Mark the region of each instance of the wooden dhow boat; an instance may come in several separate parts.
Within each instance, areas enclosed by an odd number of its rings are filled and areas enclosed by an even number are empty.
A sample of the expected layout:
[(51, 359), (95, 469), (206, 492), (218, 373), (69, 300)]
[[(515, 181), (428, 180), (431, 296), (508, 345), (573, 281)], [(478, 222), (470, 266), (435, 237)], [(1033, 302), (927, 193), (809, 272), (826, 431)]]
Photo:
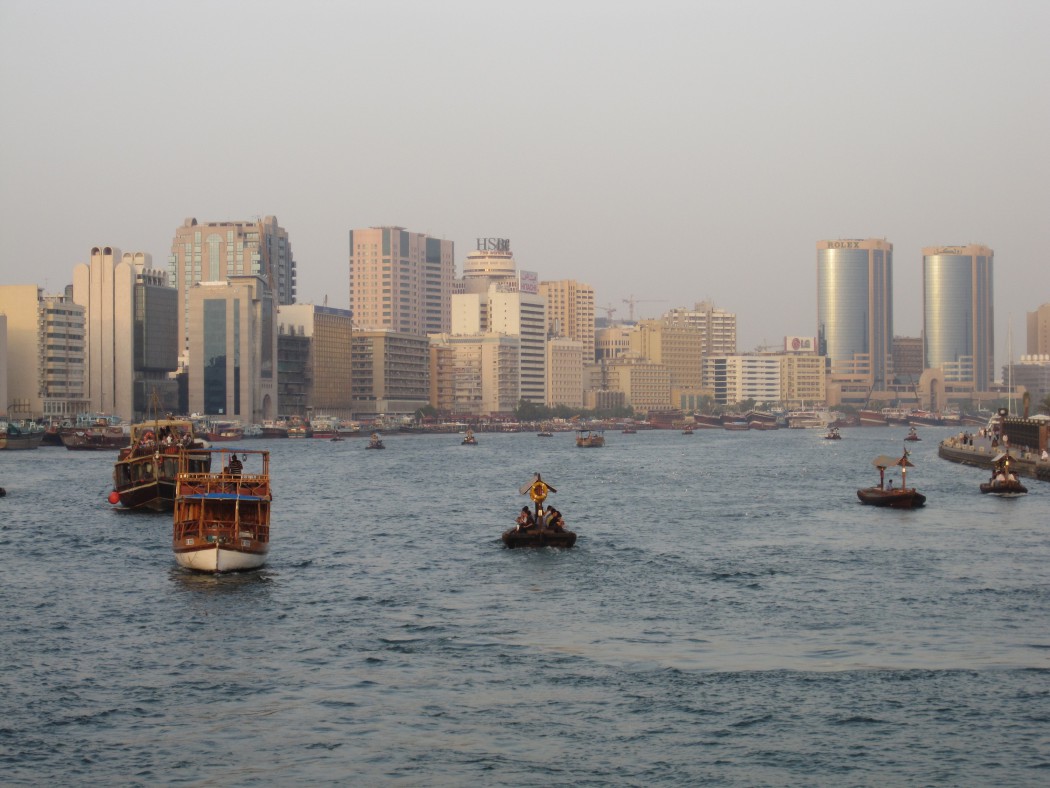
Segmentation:
[(183, 453), (177, 479), (172, 544), (176, 560), (181, 567), (202, 572), (219, 573), (256, 569), (265, 563), (269, 548), (271, 495), (268, 451), (221, 448), (205, 450), (210, 457), (210, 467), (220, 467), (219, 472), (193, 470), (189, 452)]
[[(880, 479), (878, 487), (870, 487), (857, 490), (857, 495), (861, 503), (874, 506), (907, 509), (922, 507), (926, 501), (926, 497), (914, 488), (907, 488), (906, 483), (907, 468), (915, 466), (910, 462), (908, 453), (906, 449), (901, 458), (897, 459), (884, 455), (877, 456), (871, 463), (879, 469)], [(885, 479), (885, 473), (886, 469), (895, 466), (900, 466), (902, 475), (900, 488), (893, 488), (892, 478), (887, 486)]]
[(1013, 459), (1008, 452), (1001, 452), (992, 459), (992, 473), (989, 481), (980, 485), (981, 494), (991, 494), (1000, 497), (1017, 497), (1028, 493), (1028, 489), (1020, 482), (1011, 466)]
[(184, 419), (156, 419), (149, 422), (132, 425), (129, 444), (120, 450), (113, 472), (114, 488), (109, 497), (110, 503), (129, 509), (141, 509), (155, 511), (170, 511), (174, 508), (176, 491), (176, 478), (182, 463), (195, 472), (207, 472), (210, 468), (211, 455), (204, 450), (208, 444), (195, 434), (192, 421)]
[(517, 519), (515, 527), (509, 529), (502, 534), (502, 541), (507, 548), (531, 547), (547, 547), (570, 548), (576, 543), (576, 533), (565, 529), (561, 513), (553, 507), (544, 508), (544, 503), (549, 494), (557, 491), (542, 479), (540, 474), (536, 473), (533, 479), (522, 486), (519, 491), (521, 495), (528, 494), (534, 504), (534, 510), (530, 510), (528, 506), (523, 507)]
[(604, 433), (600, 430), (580, 429), (576, 431), (576, 446), (583, 448), (592, 448), (603, 447), (605, 444)]

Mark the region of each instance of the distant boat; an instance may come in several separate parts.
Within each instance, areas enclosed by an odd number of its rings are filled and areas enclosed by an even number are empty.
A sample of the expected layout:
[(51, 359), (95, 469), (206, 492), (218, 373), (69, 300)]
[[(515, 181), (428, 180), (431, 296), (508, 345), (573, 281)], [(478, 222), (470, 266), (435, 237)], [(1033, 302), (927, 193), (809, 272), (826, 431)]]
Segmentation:
[(19, 423), (0, 420), (0, 449), (17, 450), (36, 449), (42, 444), (46, 430), (43, 426), (36, 424), (30, 420)]
[(582, 448), (592, 448), (603, 447), (605, 444), (604, 434), (602, 430), (580, 429), (576, 431), (576, 446)]
[(841, 439), (841, 435), (837, 427), (831, 427), (824, 436), (824, 440), (837, 440)]
[(174, 508), (176, 479), (181, 466), (197, 472), (209, 471), (210, 455), (204, 449), (206, 445), (194, 432), (192, 420), (158, 419), (131, 426), (129, 444), (120, 450), (113, 471), (114, 488), (109, 501), (128, 509), (140, 509), (156, 511), (170, 511)]
[(377, 432), (373, 432), (368, 443), (365, 448), (368, 449), (385, 449), (385, 445)]
[(553, 507), (544, 508), (544, 504), (549, 494), (557, 491), (536, 473), (533, 480), (528, 482), (519, 489), (520, 494), (528, 494), (534, 504), (534, 510), (530, 510), (528, 506), (523, 507), (518, 516), (515, 527), (509, 529), (502, 534), (502, 540), (507, 548), (545, 547), (572, 548), (577, 538), (575, 533), (566, 529), (561, 513)]
[(911, 427), (907, 435), (905, 436), (904, 440), (913, 442), (921, 440), (915, 428)]
[(477, 445), (477, 441), (475, 437), (472, 429), (468, 428), (464, 437), (461, 442), (461, 445)]
[(190, 453), (184, 453), (177, 477), (172, 547), (179, 566), (198, 571), (216, 573), (256, 569), (264, 564), (269, 550), (271, 493), (269, 470), (269, 451), (231, 449), (208, 450), (210, 468), (219, 465), (221, 472), (203, 471), (192, 468)]

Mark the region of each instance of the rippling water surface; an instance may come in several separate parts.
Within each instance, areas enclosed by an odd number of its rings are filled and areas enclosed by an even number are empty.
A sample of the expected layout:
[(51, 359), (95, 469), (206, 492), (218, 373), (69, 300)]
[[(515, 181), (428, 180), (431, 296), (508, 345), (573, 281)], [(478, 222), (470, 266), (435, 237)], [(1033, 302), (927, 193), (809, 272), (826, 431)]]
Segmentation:
[[(936, 459), (937, 429), (913, 446), (912, 480), (929, 498), (926, 509), (899, 513), (860, 506), (854, 490), (878, 480), (870, 458), (901, 451), (903, 429), (849, 430), (835, 443), (812, 431), (608, 434), (604, 450), (576, 450), (571, 436), (478, 434), (478, 447), (459, 446), (459, 436), (387, 436), (387, 451), (364, 451), (364, 440), (251, 442), (246, 447), (271, 449), (275, 493), (270, 561), (262, 571), (222, 577), (193, 575), (175, 566), (170, 547), (171, 516), (117, 512), (106, 503), (114, 455), (49, 449), (0, 453), (0, 620), (0, 781), (7, 784), (80, 783), (498, 785), (806, 785), (1045, 785), (1050, 779), (1050, 486), (1032, 481), (1028, 498), (1001, 501), (977, 493), (985, 473)], [(552, 499), (580, 539), (573, 550), (505, 550), (498, 537), (526, 501), (516, 491), (537, 470), (559, 490)]]

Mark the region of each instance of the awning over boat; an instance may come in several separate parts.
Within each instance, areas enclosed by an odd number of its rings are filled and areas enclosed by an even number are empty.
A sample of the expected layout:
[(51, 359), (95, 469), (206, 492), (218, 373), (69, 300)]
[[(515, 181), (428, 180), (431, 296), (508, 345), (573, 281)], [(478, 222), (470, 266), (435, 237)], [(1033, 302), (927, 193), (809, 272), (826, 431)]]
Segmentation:
[(896, 458), (885, 455), (879, 455), (872, 461), (872, 465), (879, 468), (887, 468), (896, 465), (898, 461)]

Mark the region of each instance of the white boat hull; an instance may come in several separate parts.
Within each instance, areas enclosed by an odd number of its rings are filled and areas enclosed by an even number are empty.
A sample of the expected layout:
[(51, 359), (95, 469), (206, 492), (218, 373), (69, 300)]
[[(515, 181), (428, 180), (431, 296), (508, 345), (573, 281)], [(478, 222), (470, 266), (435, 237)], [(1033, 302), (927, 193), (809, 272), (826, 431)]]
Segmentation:
[(258, 568), (264, 565), (267, 557), (267, 553), (246, 552), (213, 546), (209, 546), (198, 550), (183, 551), (175, 553), (177, 563), (184, 568), (203, 572), (218, 573), (244, 571)]

